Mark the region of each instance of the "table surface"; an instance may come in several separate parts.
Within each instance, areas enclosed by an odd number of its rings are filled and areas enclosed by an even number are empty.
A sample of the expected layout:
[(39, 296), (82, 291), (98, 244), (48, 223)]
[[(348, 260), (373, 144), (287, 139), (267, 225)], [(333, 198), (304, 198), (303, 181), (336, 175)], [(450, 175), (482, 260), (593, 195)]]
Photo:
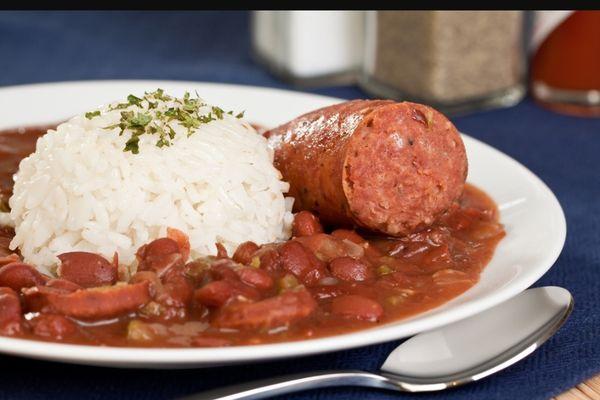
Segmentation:
[[(558, 334), (532, 356), (512, 367), (478, 383), (436, 394), (402, 396), (409, 399), (548, 399), (576, 385), (600, 371), (600, 192), (600, 119), (585, 119), (559, 115), (543, 109), (527, 99), (514, 107), (452, 118), (460, 130), (488, 143), (520, 161), (544, 180), (555, 193), (565, 210), (568, 232), (565, 247), (555, 266), (535, 285), (556, 285), (566, 287), (573, 293), (576, 305), (572, 316)], [(0, 86), (49, 81), (128, 78), (198, 80), (289, 88), (254, 62), (250, 52), (248, 14), (243, 12), (0, 12)], [(356, 368), (375, 371), (398, 341), (354, 350), (255, 365), (251, 367), (227, 367), (204, 370), (121, 370), (67, 365), (0, 356), (0, 398), (102, 398), (155, 399), (169, 398), (243, 380), (294, 372), (333, 368)], [(395, 395), (378, 391), (348, 388), (335, 388), (286, 397), (296, 399), (392, 399)], [(315, 89), (308, 91), (345, 98), (367, 97), (357, 87), (347, 86)], [(592, 381), (576, 390), (582, 393), (599, 382)], [(577, 396), (576, 391), (561, 396)]]

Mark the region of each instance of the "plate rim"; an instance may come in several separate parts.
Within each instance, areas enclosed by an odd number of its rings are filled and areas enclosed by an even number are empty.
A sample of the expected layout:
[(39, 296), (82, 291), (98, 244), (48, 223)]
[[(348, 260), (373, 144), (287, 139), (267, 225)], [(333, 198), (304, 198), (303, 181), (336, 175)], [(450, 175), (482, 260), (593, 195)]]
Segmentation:
[[(147, 348), (100, 346), (56, 343), (27, 339), (0, 337), (0, 353), (64, 362), (119, 367), (135, 366), (139, 367), (176, 366), (197, 367), (261, 361), (331, 352), (372, 345), (400, 339), (426, 330), (430, 330), (484, 311), (511, 298), (529, 287), (542, 277), (555, 263), (564, 247), (567, 229), (565, 214), (556, 196), (543, 180), (514, 158), (480, 140), (461, 133), (464, 139), (493, 153), (504, 162), (511, 164), (529, 181), (541, 189), (558, 218), (558, 232), (551, 251), (546, 253), (542, 264), (547, 265), (527, 273), (517, 282), (495, 293), (454, 306), (451, 312), (444, 312), (438, 315), (426, 316), (413, 322), (410, 318), (403, 324), (392, 323), (354, 332), (318, 338), (267, 344), (211, 348)], [(253, 91), (274, 91), (289, 95), (320, 99), (325, 102), (340, 102), (346, 99), (272, 87), (226, 83), (180, 80), (122, 79), (103, 79), (25, 84), (0, 87), (0, 99), (12, 91), (44, 89), (59, 89), (65, 86), (71, 87), (118, 84), (174, 85), (201, 85), (216, 88), (223, 87)], [(393, 334), (400, 329), (401, 333)]]

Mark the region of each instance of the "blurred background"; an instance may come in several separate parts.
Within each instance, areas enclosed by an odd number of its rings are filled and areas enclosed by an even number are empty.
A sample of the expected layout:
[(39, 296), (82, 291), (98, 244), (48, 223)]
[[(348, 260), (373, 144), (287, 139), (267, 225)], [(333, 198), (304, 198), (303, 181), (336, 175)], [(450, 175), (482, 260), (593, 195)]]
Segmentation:
[[(600, 176), (597, 172), (600, 145), (600, 57), (600, 11), (482, 12), (413, 11), (359, 12), (232, 11), (222, 12), (60, 12), (0, 12), (0, 86), (53, 81), (100, 79), (167, 79), (218, 82), (293, 89), (343, 98), (387, 97), (429, 103), (449, 114), (458, 129), (510, 155), (533, 171), (554, 191), (564, 209), (569, 230), (564, 249), (555, 266), (536, 285), (562, 285), (573, 292), (577, 305), (568, 323), (537, 353), (487, 381), (431, 396), (402, 396), (417, 399), (548, 399), (596, 374), (600, 364), (599, 330), (600, 262)], [(58, 364), (1, 356), (0, 369), (3, 379), (0, 399), (9, 398), (138, 398), (171, 398), (212, 387), (279, 374), (331, 368), (376, 370), (397, 342), (294, 360), (273, 361), (251, 368), (219, 368), (202, 371), (116, 370)], [(344, 399), (393, 398), (373, 391), (345, 388), (288, 397), (292, 399)]]
[(559, 112), (582, 116), (600, 116), (600, 11), (306, 11), (204, 12), (2, 12), (0, 16), (0, 85), (48, 81), (121, 78), (154, 78), (239, 83), (300, 89), (343, 97), (384, 97), (428, 103), (452, 115), (515, 105), (529, 94), (537, 103)]

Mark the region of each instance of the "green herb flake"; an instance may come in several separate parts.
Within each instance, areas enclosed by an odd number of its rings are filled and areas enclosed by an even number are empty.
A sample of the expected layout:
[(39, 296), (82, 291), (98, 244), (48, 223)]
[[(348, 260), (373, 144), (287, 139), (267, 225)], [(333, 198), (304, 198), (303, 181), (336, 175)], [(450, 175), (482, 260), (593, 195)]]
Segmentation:
[(95, 117), (99, 116), (102, 113), (98, 110), (96, 111), (90, 112), (86, 112), (84, 117), (90, 120), (94, 118)]
[(170, 138), (170, 139), (174, 139), (174, 138), (176, 134), (176, 133), (170, 125), (167, 125), (168, 129), (168, 134)]
[(139, 136), (135, 135), (132, 135), (132, 136), (126, 143), (124, 150), (125, 152), (130, 151), (134, 154), (138, 154), (139, 152)]
[[(187, 137), (191, 136), (202, 124), (206, 124), (216, 120), (222, 120), (226, 114), (233, 116), (233, 111), (225, 111), (219, 107), (212, 106), (210, 112), (206, 113), (202, 108), (207, 106), (200, 98), (196, 91), (196, 97), (192, 98), (189, 92), (185, 93), (181, 99), (174, 98), (164, 93), (161, 88), (153, 92), (145, 92), (142, 98), (129, 94), (126, 103), (118, 103), (109, 107), (109, 111), (124, 110), (120, 112), (120, 122), (103, 128), (109, 130), (119, 128), (121, 137), (126, 131), (131, 133), (131, 137), (127, 140), (124, 151), (129, 151), (135, 154), (139, 154), (139, 141), (141, 135), (147, 134), (159, 137), (155, 143), (158, 148), (171, 146), (177, 134), (171, 125), (174, 120), (187, 130)], [(100, 110), (84, 114), (89, 119), (100, 115)], [(135, 105), (141, 110), (135, 111), (128, 108)], [(243, 118), (244, 112), (236, 114), (236, 118)], [(161, 102), (170, 104), (161, 106)]]
[(128, 101), (130, 105), (134, 105), (141, 106), (143, 99), (139, 98), (132, 94), (130, 94), (127, 98)]
[(144, 127), (149, 124), (152, 120), (152, 116), (149, 114), (141, 113), (137, 113), (136, 117), (131, 118), (130, 121), (131, 127)]
[(164, 112), (164, 115), (167, 117), (176, 118), (178, 114), (178, 111), (174, 108), (169, 108), (168, 110)]
[(245, 111), (243, 111), (239, 113), (235, 116), (237, 119), (240, 119), (244, 117), (244, 115)]
[(219, 120), (222, 120), (223, 118), (224, 111), (221, 108), (214, 106), (212, 107), (212, 111)]

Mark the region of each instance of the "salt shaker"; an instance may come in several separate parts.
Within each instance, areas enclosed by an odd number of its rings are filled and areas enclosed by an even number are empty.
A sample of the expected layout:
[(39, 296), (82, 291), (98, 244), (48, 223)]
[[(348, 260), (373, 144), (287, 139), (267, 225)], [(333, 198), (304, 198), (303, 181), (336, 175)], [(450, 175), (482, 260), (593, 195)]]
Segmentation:
[(348, 83), (356, 80), (363, 54), (364, 20), (364, 12), (356, 11), (255, 11), (252, 15), (252, 43), (255, 57), (273, 73), (286, 81), (302, 85), (313, 85), (339, 83)]
[(372, 95), (400, 100), (410, 100), (429, 104), (447, 113), (466, 112), (489, 107), (513, 105), (521, 99), (525, 92), (526, 65), (524, 31), (524, 15), (522, 11), (373, 11), (366, 14), (365, 60), (360, 85)]

